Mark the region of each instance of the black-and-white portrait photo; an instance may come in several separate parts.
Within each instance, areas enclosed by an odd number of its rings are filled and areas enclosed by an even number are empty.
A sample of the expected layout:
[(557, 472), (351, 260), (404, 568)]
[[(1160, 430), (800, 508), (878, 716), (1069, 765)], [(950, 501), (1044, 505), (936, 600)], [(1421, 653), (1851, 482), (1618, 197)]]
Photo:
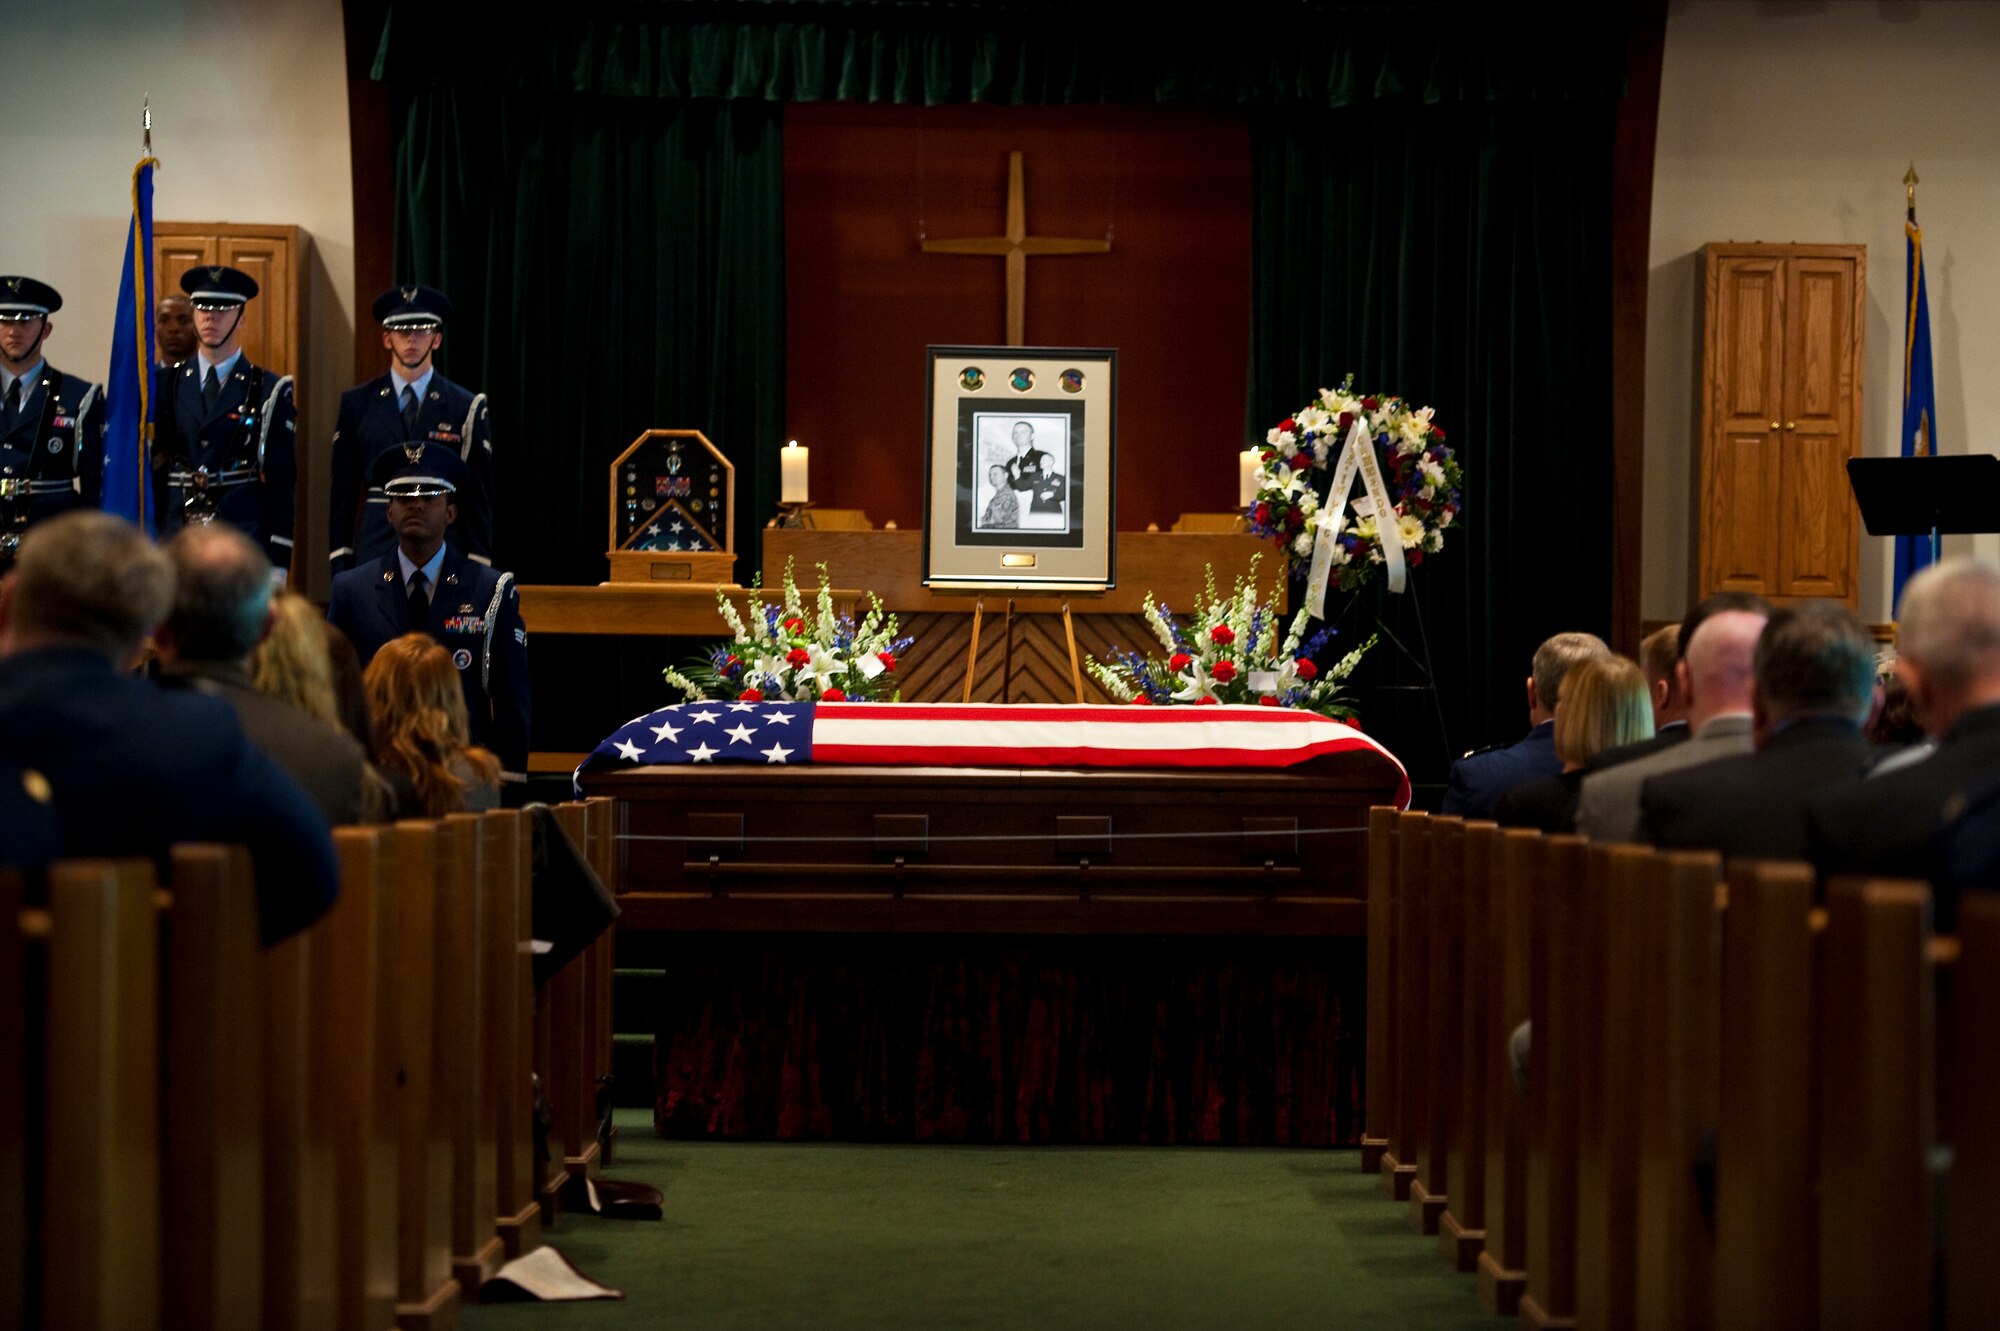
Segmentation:
[(975, 531), (1070, 531), (1070, 416), (1066, 414), (979, 412), (974, 415), (974, 463), (978, 472), (973, 481)]

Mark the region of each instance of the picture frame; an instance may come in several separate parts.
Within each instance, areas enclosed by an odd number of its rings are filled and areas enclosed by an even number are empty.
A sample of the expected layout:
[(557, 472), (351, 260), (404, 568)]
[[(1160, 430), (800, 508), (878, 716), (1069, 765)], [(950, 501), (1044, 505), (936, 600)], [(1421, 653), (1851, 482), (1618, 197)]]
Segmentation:
[(933, 345), (927, 348), (926, 403), (927, 438), (922, 581), (928, 586), (972, 590), (1071, 592), (1103, 591), (1115, 586), (1116, 349)]

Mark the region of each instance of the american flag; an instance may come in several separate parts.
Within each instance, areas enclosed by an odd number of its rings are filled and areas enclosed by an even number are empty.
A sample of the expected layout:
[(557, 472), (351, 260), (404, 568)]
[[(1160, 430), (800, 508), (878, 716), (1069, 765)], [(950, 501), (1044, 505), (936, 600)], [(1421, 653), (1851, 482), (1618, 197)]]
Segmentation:
[(1375, 754), (1396, 772), (1399, 806), (1407, 806), (1411, 788), (1404, 767), (1384, 746), (1352, 727), (1310, 712), (1253, 706), (1145, 707), (1131, 705), (711, 702), (667, 706), (628, 722), (598, 745), (575, 775), (623, 766), (705, 763), (1075, 767), (1286, 767), (1325, 755), (1352, 752)]

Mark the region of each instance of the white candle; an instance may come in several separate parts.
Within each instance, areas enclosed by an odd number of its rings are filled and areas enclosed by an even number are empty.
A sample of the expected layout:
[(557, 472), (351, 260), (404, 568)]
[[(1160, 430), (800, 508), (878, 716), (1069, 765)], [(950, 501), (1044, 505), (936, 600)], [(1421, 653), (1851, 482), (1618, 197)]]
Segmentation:
[(1257, 474), (1261, 463), (1261, 451), (1253, 448), (1244, 450), (1239, 456), (1239, 506), (1247, 508), (1256, 502), (1259, 487)]
[(781, 502), (792, 503), (808, 502), (808, 477), (809, 449), (792, 439), (781, 452)]

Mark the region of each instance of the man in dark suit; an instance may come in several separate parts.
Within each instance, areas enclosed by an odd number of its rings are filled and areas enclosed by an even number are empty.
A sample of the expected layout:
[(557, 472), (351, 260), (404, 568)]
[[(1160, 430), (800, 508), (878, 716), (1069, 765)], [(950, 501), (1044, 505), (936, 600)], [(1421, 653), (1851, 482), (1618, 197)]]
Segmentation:
[(251, 363), (241, 348), (240, 328), (245, 306), (260, 290), (254, 279), (235, 268), (212, 265), (187, 270), (180, 282), (192, 305), (198, 343), (196, 355), (156, 376), (158, 525), (163, 537), (185, 526), (224, 521), (261, 544), (277, 570), (289, 570), (293, 547), (296, 415), (291, 377), (276, 375)]
[(41, 351), (53, 327), (49, 317), (63, 306), (60, 294), (49, 285), (27, 276), (0, 276), (0, 571), (11, 563), (20, 538), (31, 523), (71, 509), (99, 506), (105, 429), (103, 392), (98, 385), (50, 366)]
[(255, 690), (247, 663), (268, 630), (274, 613), (271, 563), (251, 540), (230, 527), (212, 524), (184, 529), (165, 548), (176, 577), (173, 610), (156, 635), (162, 684), (218, 697), (232, 708), (249, 739), (290, 774), (333, 825), (361, 821), (367, 780), (365, 750), (352, 736), (330, 727), (288, 703)]
[(448, 545), (489, 566), (494, 558), (493, 445), (486, 396), (457, 385), (436, 372), (435, 359), (452, 306), (445, 294), (432, 288), (414, 285), (391, 288), (376, 299), (373, 309), (392, 361), (387, 372), (342, 394), (334, 436), (329, 528), (330, 559), (335, 573), (394, 553), (397, 542), (387, 520), (387, 496), (367, 481), (380, 456), (416, 439), (455, 450), (471, 475), (468, 487), (456, 497), (459, 519), (447, 534)]
[(351, 639), (365, 665), (385, 643), (409, 632), (426, 632), (449, 649), (465, 693), (473, 742), (492, 750), (501, 761), (504, 781), (525, 781), (530, 715), (527, 639), (513, 577), (450, 550), (443, 537), (457, 515), (454, 497), (469, 482), (466, 467), (454, 449), (413, 440), (399, 450), (381, 455), (372, 478), (388, 496), (388, 520), (398, 539), (398, 550), (335, 577), (327, 617)]
[(1956, 892), (1962, 885), (1945, 866), (1946, 844), (1979, 790), (2000, 770), (2000, 569), (1967, 559), (1949, 559), (1927, 569), (1908, 582), (1900, 610), (1896, 670), (1936, 747), (1929, 757), (1814, 800), (1809, 815), (1811, 858), (1824, 875), (1845, 873), (1925, 878), (1933, 884), (1937, 927), (1943, 932), (1954, 926)]
[(0, 762), (38, 771), (60, 822), (64, 856), (165, 858), (170, 846), (191, 841), (246, 845), (255, 865), (262, 937), (268, 944), (296, 932), (324, 913), (339, 891), (327, 822), (293, 781), (247, 740), (226, 703), (194, 693), (167, 691), (129, 672), (145, 638), (172, 608), (173, 572), (165, 556), (140, 531), (113, 515), (88, 511), (59, 515), (26, 534), (16, 568), (0, 586)]
[(1563, 765), (1554, 750), (1553, 719), (1562, 680), (1570, 668), (1584, 660), (1610, 653), (1603, 640), (1589, 633), (1560, 633), (1544, 641), (1536, 650), (1525, 686), (1531, 729), (1523, 738), (1511, 744), (1470, 752), (1452, 765), (1441, 812), (1471, 818), (1490, 818), (1495, 801), (1506, 791), (1560, 773)]
[(1012, 428), (1012, 440), (1017, 455), (1008, 462), (1009, 485), (1013, 490), (1030, 492), (1030, 513), (1059, 514), (1063, 512), (1064, 476), (1055, 469), (1053, 458), (1048, 452), (1035, 446), (1033, 425), (1019, 420)]
[(1874, 703), (1874, 643), (1851, 612), (1831, 602), (1811, 601), (1776, 610), (1757, 640), (1753, 661), (1752, 752), (1648, 778), (1640, 789), (1644, 840), (1666, 849), (1711, 849), (1732, 857), (1803, 859), (1807, 851), (1806, 808), (1815, 794), (1859, 783), (1872, 751), (1861, 729)]

